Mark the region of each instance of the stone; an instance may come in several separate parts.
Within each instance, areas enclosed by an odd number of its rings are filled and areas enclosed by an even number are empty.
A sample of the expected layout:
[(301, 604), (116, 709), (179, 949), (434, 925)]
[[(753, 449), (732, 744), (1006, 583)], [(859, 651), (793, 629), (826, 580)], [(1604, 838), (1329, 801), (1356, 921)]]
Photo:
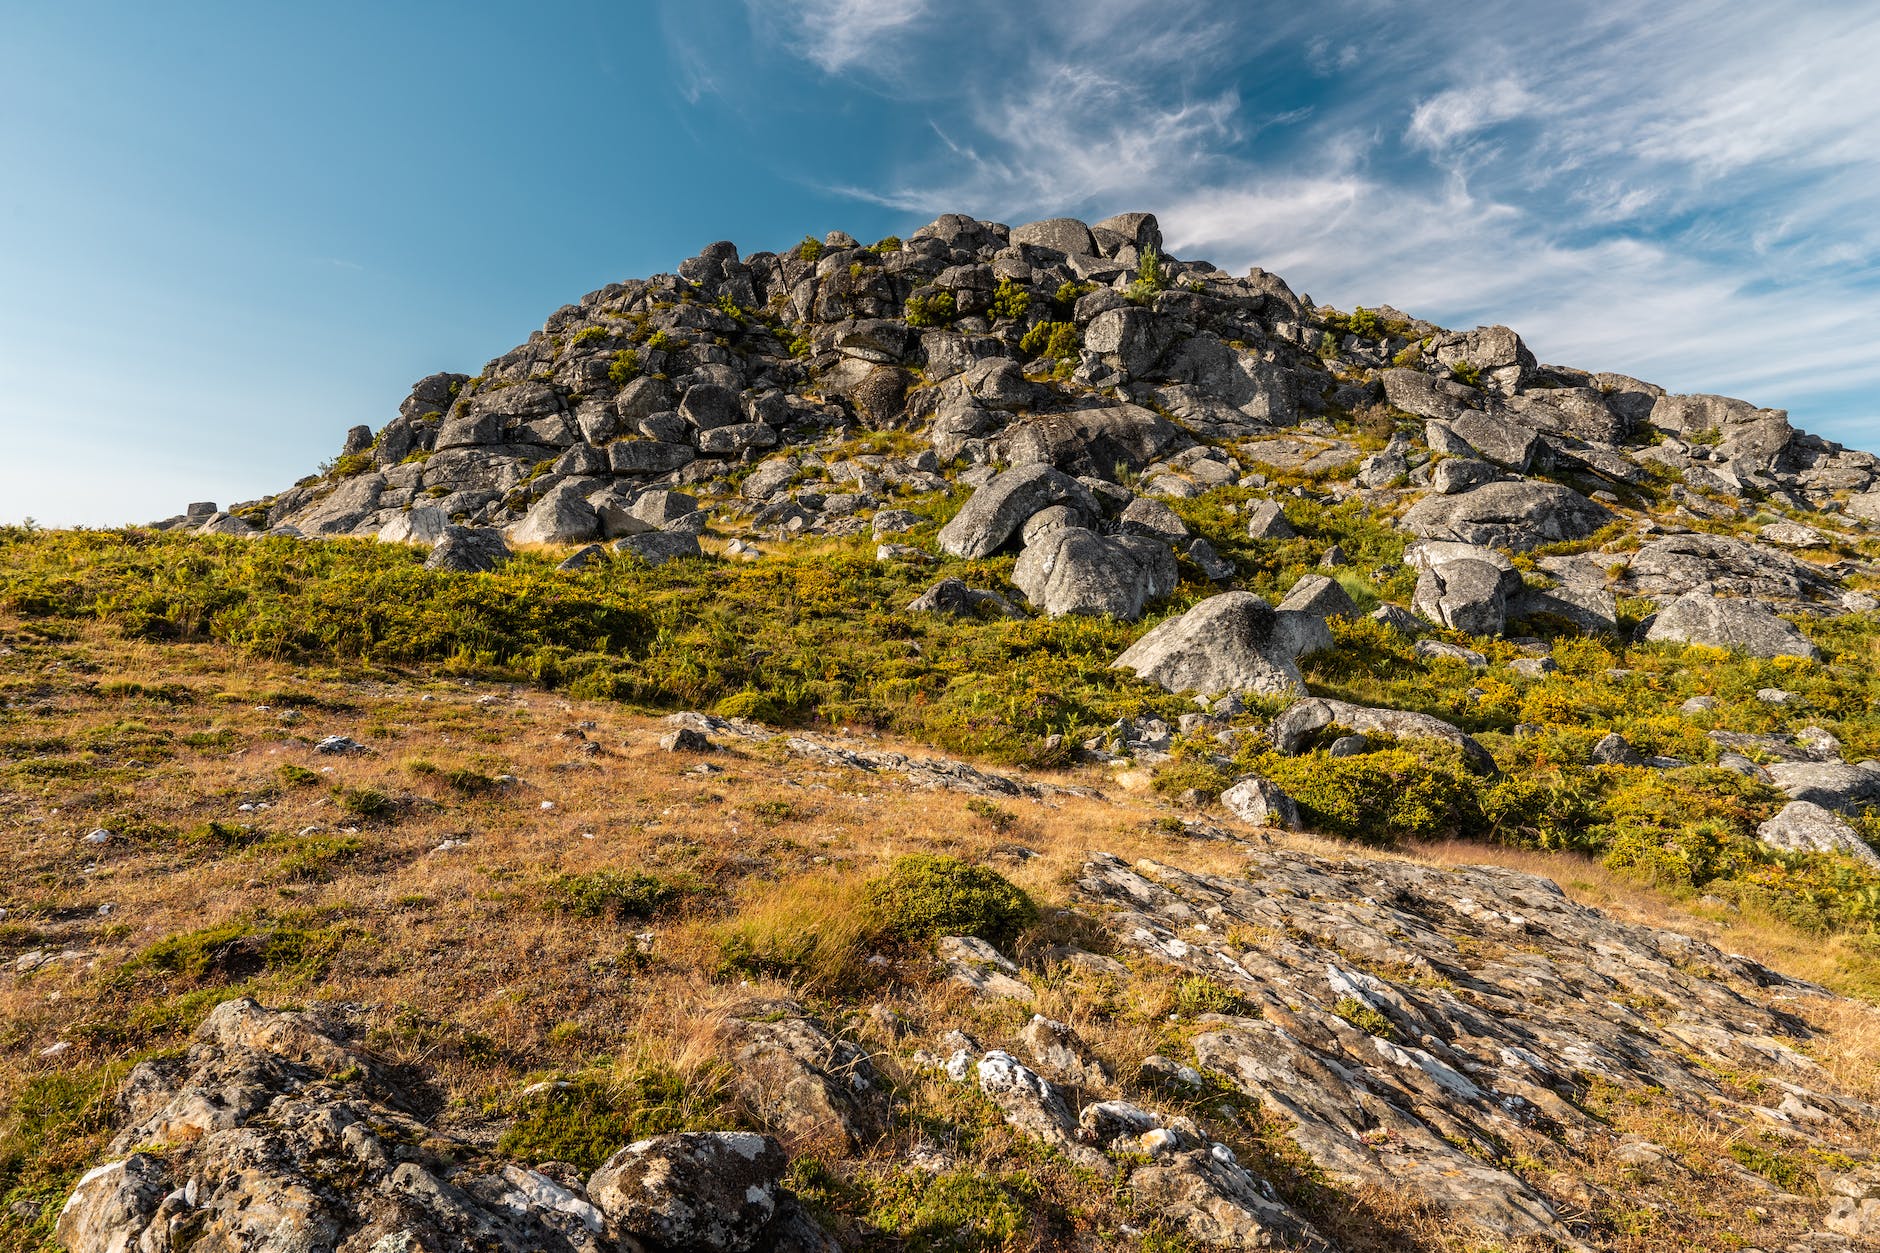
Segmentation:
[(786, 1000), (764, 1000), (738, 1006), (722, 1030), (739, 1094), (765, 1125), (794, 1145), (817, 1145), (839, 1152), (849, 1152), (867, 1140), (875, 1124), (871, 1099), (881, 1083), (864, 1049), (835, 1035), (800, 1004)]
[(1527, 470), (1533, 459), (1538, 442), (1538, 434), (1528, 427), (1501, 417), (1468, 410), (1449, 423), (1452, 432), (1488, 461), (1518, 473)]
[(676, 753), (701, 753), (714, 751), (716, 747), (702, 731), (689, 727), (681, 727), (662, 736), (659, 741), (659, 746), (662, 751)]
[(559, 563), (556, 568), (565, 571), (575, 571), (599, 567), (606, 564), (607, 556), (606, 549), (598, 544), (586, 544)]
[(448, 515), (442, 509), (432, 505), (417, 505), (399, 514), (379, 530), (377, 537), (381, 543), (413, 543), (432, 546), (442, 537), (450, 524)]
[(679, 531), (656, 531), (626, 536), (614, 542), (612, 546), (615, 552), (634, 556), (652, 566), (658, 566), (673, 560), (702, 557), (703, 553), (696, 536)]
[(1500, 478), (1500, 471), (1488, 462), (1466, 457), (1447, 457), (1435, 464), (1431, 472), (1430, 489), (1440, 495), (1455, 495)]
[(1010, 1054), (998, 1049), (985, 1054), (974, 1068), (979, 1090), (998, 1107), (1007, 1123), (1064, 1153), (1071, 1161), (1106, 1176), (1114, 1173), (1114, 1167), (1105, 1156), (1080, 1140), (1078, 1123), (1061, 1095), (1053, 1085)]
[(1094, 519), (1103, 513), (1088, 490), (1068, 475), (1048, 465), (1031, 465), (1004, 471), (979, 488), (954, 517), (938, 533), (939, 546), (950, 555), (969, 558), (986, 557), (1004, 546), (1032, 515), (1051, 505), (1066, 504), (1079, 508)]
[(1292, 654), (1280, 648), (1273, 608), (1252, 593), (1233, 591), (1206, 598), (1182, 615), (1166, 620), (1145, 634), (1112, 663), (1172, 692), (1190, 691), (1210, 696), (1229, 693), (1288, 695), (1304, 693), (1304, 684)]
[(1322, 618), (1338, 617), (1353, 618), (1358, 616), (1356, 605), (1341, 584), (1331, 577), (1323, 575), (1305, 575), (1300, 577), (1277, 607), (1280, 612), (1288, 611), (1309, 614)]
[(1645, 636), (1648, 641), (1696, 644), (1766, 658), (1786, 656), (1817, 660), (1821, 653), (1795, 626), (1780, 618), (1761, 602), (1739, 598), (1718, 598), (1702, 592), (1691, 592), (1680, 597), (1657, 614)]
[(746, 417), (737, 393), (729, 388), (710, 383), (702, 383), (687, 388), (678, 408), (679, 413), (689, 425), (702, 432), (746, 422)]
[(1775, 785), (1793, 800), (1805, 801), (1845, 814), (1854, 815), (1880, 804), (1880, 769), (1837, 762), (1779, 762), (1766, 767)]
[(1270, 500), (1258, 502), (1249, 507), (1247, 530), (1250, 539), (1292, 539), (1296, 533), (1287, 520), (1279, 504)]
[(1019, 225), (1011, 229), (1010, 242), (1014, 245), (1027, 244), (1050, 249), (1067, 254), (1094, 256), (1098, 250), (1090, 228), (1083, 222), (1070, 218), (1054, 218)]
[(1393, 449), (1386, 449), (1365, 458), (1359, 465), (1357, 480), (1361, 486), (1371, 489), (1380, 489), (1392, 486), (1409, 474), (1410, 466), (1402, 453)]
[(1413, 596), (1413, 605), (1417, 613), (1437, 624), (1472, 635), (1487, 636), (1500, 635), (1506, 626), (1507, 605), (1503, 570), (1487, 561), (1462, 559), (1426, 567), (1420, 575)]
[(685, 493), (663, 489), (654, 489), (638, 494), (626, 509), (627, 515), (653, 530), (663, 529), (676, 520), (698, 512), (699, 506), (696, 498)]
[(749, 1253), (777, 1212), (782, 1193), (781, 1178), (789, 1160), (774, 1138), (747, 1132), (681, 1132), (638, 1141), (613, 1154), (588, 1180), (588, 1197), (620, 1230), (668, 1249), (698, 1250), (702, 1253)]
[(1474, 768), (1484, 773), (1496, 772), (1493, 757), (1481, 745), (1453, 725), (1427, 714), (1361, 706), (1338, 700), (1314, 697), (1297, 701), (1275, 719), (1270, 732), (1277, 751), (1291, 756), (1299, 752), (1308, 738), (1332, 725), (1351, 731), (1376, 733), (1402, 739), (1437, 739), (1456, 745)]
[[(1008, 428), (1002, 440), (1007, 458), (1013, 467), (1046, 463), (1075, 476), (1112, 480), (1121, 472), (1142, 470), (1192, 446), (1192, 438), (1179, 427), (1153, 411), (1137, 405), (1114, 404), (1025, 417)], [(1162, 477), (1149, 474), (1151, 483)]]
[(1645, 758), (1622, 736), (1615, 732), (1609, 732), (1594, 745), (1591, 751), (1591, 760), (1595, 765), (1642, 766)]
[(492, 529), (463, 527), (451, 525), (435, 543), (424, 564), (426, 569), (468, 573), (491, 572), (508, 561), (512, 554), (500, 533)]
[(579, 544), (598, 538), (601, 530), (599, 515), (585, 498), (589, 489), (578, 481), (570, 481), (554, 487), (534, 505), (523, 519), (508, 530), (508, 540), (514, 544)]
[(1407, 635), (1417, 635), (1424, 629), (1424, 625), (1415, 615), (1399, 606), (1385, 603), (1368, 615), (1370, 619), (1379, 623), (1400, 634)]
[(971, 588), (959, 578), (949, 577), (938, 582), (907, 606), (909, 612), (941, 613), (964, 617), (995, 616), (1022, 620), (1026, 615), (1003, 596), (996, 592)]
[(1195, 538), (1185, 547), (1184, 554), (1200, 571), (1203, 577), (1212, 582), (1230, 581), (1236, 574), (1236, 568), (1232, 562), (1221, 556), (1205, 538)]
[(1758, 840), (1769, 846), (1792, 851), (1836, 853), (1848, 856), (1871, 870), (1880, 871), (1880, 857), (1837, 812), (1810, 801), (1793, 799), (1779, 812), (1757, 828)]
[(1092, 319), (1085, 331), (1083, 345), (1085, 350), (1101, 357), (1127, 380), (1145, 375), (1160, 357), (1163, 351), (1162, 332), (1155, 315), (1146, 309), (1133, 305), (1104, 312)]
[(1432, 639), (1419, 639), (1413, 647), (1413, 654), (1424, 659), (1454, 661), (1473, 670), (1486, 670), (1488, 666), (1487, 658), (1481, 652), (1449, 642)]
[(1261, 777), (1249, 775), (1238, 780), (1221, 794), (1220, 803), (1241, 820), (1257, 827), (1271, 827), (1292, 830), (1300, 829), (1300, 816), (1295, 802), (1276, 784)]
[(1081, 527), (1066, 527), (1053, 531), (1020, 553), (1011, 578), (1034, 607), (1052, 617), (1070, 614), (1104, 615), (1127, 621), (1139, 617), (1146, 603), (1172, 593), (1178, 579), (1174, 555), (1165, 542), (1138, 536), (1102, 536)]
[(1418, 537), (1522, 550), (1545, 544), (1587, 538), (1614, 518), (1608, 510), (1568, 487), (1549, 483), (1525, 481), (1504, 481), (1485, 484), (1453, 496), (1428, 496), (1406, 511), (1398, 524)]
[(1135, 498), (1120, 516), (1119, 521), (1123, 529), (1139, 534), (1164, 537), (1171, 540), (1186, 539), (1189, 535), (1188, 527), (1164, 502), (1148, 498)]

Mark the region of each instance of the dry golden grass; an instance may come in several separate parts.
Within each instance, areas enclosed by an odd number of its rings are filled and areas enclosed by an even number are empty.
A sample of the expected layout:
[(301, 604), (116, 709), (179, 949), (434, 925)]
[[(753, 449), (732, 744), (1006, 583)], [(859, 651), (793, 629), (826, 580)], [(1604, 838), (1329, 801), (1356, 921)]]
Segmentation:
[[(1060, 1247), (1112, 1247), (1129, 1212), (1112, 1194), (1007, 1130), (976, 1096), (905, 1062), (957, 1028), (989, 1047), (1010, 1046), (1034, 1009), (1072, 1025), (1115, 1076), (1085, 1094), (1123, 1095), (1142, 1057), (1185, 1049), (1174, 974), (1138, 963), (1127, 981), (1062, 964), (1034, 963), (1035, 1006), (980, 999), (936, 979), (919, 952), (894, 952), (890, 979), (867, 966), (858, 888), (906, 852), (945, 852), (995, 866), (1044, 908), (1029, 953), (1066, 940), (1097, 944), (1088, 925), (1058, 911), (1088, 851), (1167, 861), (1199, 873), (1237, 874), (1245, 858), (1238, 846), (1171, 834), (1172, 805), (1093, 769), (1038, 780), (1102, 793), (999, 800), (990, 814), (961, 795), (786, 756), (777, 744), (739, 743), (701, 763), (656, 747), (665, 721), (530, 689), (409, 673), (314, 671), (242, 658), (217, 647), (128, 643), (91, 629), (60, 640), (0, 619), (0, 697), (0, 906), (0, 1106), (47, 1074), (95, 1075), (115, 1060), (178, 1047), (215, 998), (244, 991), (271, 1005), (333, 1000), (374, 1005), (372, 1046), (390, 1060), (418, 1066), (440, 1090), (439, 1126), (487, 1140), (489, 1115), (547, 1075), (630, 1075), (656, 1066), (689, 1080), (718, 1063), (726, 1013), (751, 996), (796, 996), (840, 1029), (874, 1031), (854, 1013), (874, 1000), (906, 1019), (908, 1036), (878, 1051), (904, 1111), (844, 1172), (883, 1188), (909, 1152), (932, 1145), (982, 1173), (1030, 1172), (1077, 1229)], [(1598, 1144), (1536, 1165), (1555, 1197), (1638, 1230), (1615, 1248), (1705, 1248), (1713, 1210), (1762, 1204), (1703, 1121), (1618, 1103), (1614, 1130), (1666, 1140), (1707, 1191), (1687, 1212), (1622, 1214), (1639, 1171)], [(1445, 844), (1389, 854), (1438, 864), (1495, 863), (1551, 877), (1574, 897), (1623, 919), (1672, 927), (1806, 978), (1831, 980), (1840, 968), (1818, 942), (1773, 923), (1680, 903), (1578, 857)], [(1346, 1248), (1466, 1250), (1480, 1246), (1454, 1221), (1384, 1194), (1330, 1197), (1315, 1217)], [(1826, 1001), (1800, 1009), (1820, 1032), (1813, 1055), (1851, 1092), (1880, 1095), (1880, 1031), (1870, 1010)], [(267, 967), (232, 949), (200, 975), (138, 960), (164, 941), (221, 927), (315, 935), (313, 958)], [(645, 916), (554, 910), (557, 876), (650, 873), (679, 891)], [(813, 933), (829, 946), (792, 978), (727, 971), (725, 938), (737, 934), (784, 939)], [(1288, 1139), (1249, 1114), (1220, 1131), (1257, 1164), (1288, 1170)], [(1268, 833), (1271, 846), (1339, 857), (1352, 847), (1315, 836)], [(391, 813), (361, 820), (345, 812), (347, 790), (391, 797)], [(180, 836), (211, 821), (276, 836), (190, 842)], [(311, 745), (328, 734), (353, 737), (370, 753), (322, 756)], [(30, 951), (76, 954), (18, 975), (10, 967)], [(81, 839), (96, 825), (119, 831), (101, 848)], [(79, 1157), (103, 1143), (96, 1128), (73, 1141)], [(868, 746), (925, 756), (922, 747), (871, 739)], [(312, 782), (284, 781), (283, 766), (313, 773)], [(314, 856), (336, 838), (351, 852)]]

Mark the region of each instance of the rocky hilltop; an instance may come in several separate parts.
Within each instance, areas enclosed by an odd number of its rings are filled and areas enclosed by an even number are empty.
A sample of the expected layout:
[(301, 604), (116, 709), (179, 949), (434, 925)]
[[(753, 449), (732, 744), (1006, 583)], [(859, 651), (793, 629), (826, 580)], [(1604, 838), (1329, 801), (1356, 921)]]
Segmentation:
[(1335, 311), (1258, 268), (1241, 277), (1167, 254), (1153, 214), (1001, 225), (955, 214), (868, 247), (841, 233), (750, 256), (720, 242), (666, 274), (595, 290), (477, 373), (428, 376), (380, 429), (354, 428), (334, 462), (279, 495), (110, 534), (0, 530), (0, 1041), (0, 1253), (456, 1253), (1138, 1250), (1848, 1250), (1880, 1246), (1880, 719), (1880, 460), (1795, 430), (1782, 410), (1539, 361), (1510, 328), (1445, 329), (1384, 306)]

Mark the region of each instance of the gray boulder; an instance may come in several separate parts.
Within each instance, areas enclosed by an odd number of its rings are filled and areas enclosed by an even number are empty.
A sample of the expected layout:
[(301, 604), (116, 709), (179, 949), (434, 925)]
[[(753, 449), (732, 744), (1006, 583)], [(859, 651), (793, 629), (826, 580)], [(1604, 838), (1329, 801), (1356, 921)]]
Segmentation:
[(512, 554), (501, 533), (490, 528), (472, 528), (452, 525), (448, 527), (434, 545), (424, 564), (426, 569), (468, 573), (493, 571), (509, 560)]
[(1790, 623), (1778, 617), (1762, 602), (1740, 598), (1720, 599), (1701, 592), (1692, 592), (1678, 598), (1656, 615), (1645, 637), (1649, 641), (1697, 644), (1765, 658), (1789, 656), (1816, 660), (1821, 653)]
[(773, 1138), (746, 1132), (687, 1132), (660, 1136), (636, 1142), (614, 1154), (589, 1178), (587, 1196), (620, 1230), (666, 1249), (698, 1250), (702, 1253), (748, 1253), (777, 1214), (782, 1196), (781, 1179), (789, 1158)]
[(1175, 692), (1192, 691), (1206, 695), (1248, 693), (1267, 695), (1300, 694), (1305, 685), (1291, 653), (1284, 651), (1277, 636), (1275, 612), (1261, 597), (1238, 590), (1207, 598), (1185, 613), (1155, 626), (1115, 660), (1113, 667), (1132, 670), (1144, 679)]
[(1880, 803), (1880, 770), (1866, 765), (1851, 765), (1841, 762), (1775, 762), (1766, 768), (1775, 785), (1793, 800), (1804, 801), (1847, 814), (1854, 814)]
[(1329, 576), (1308, 574), (1300, 577), (1277, 607), (1280, 612), (1297, 612), (1322, 618), (1337, 617), (1356, 618), (1357, 612), (1356, 605), (1341, 584)]
[(1591, 759), (1594, 764), (1609, 765), (1640, 766), (1644, 764), (1645, 759), (1624, 737), (1615, 732), (1609, 732), (1594, 745), (1591, 751)]
[(677, 531), (654, 531), (625, 536), (613, 544), (614, 551), (634, 556), (652, 566), (662, 565), (671, 560), (702, 557), (702, 550), (695, 535)]
[(1237, 573), (1233, 563), (1220, 555), (1216, 549), (1204, 538), (1196, 538), (1189, 542), (1185, 550), (1185, 555), (1200, 571), (1205, 578), (1212, 582), (1219, 582), (1231, 579)]
[(1437, 739), (1456, 745), (1474, 768), (1491, 773), (1496, 769), (1492, 756), (1478, 742), (1451, 724), (1429, 715), (1406, 711), (1372, 708), (1326, 698), (1309, 698), (1296, 702), (1276, 718), (1270, 731), (1278, 752), (1296, 754), (1312, 734), (1334, 725), (1356, 732), (1386, 735), (1401, 739)]
[(1544, 482), (1493, 482), (1453, 496), (1428, 496), (1405, 512), (1399, 525), (1421, 538), (1527, 550), (1542, 544), (1586, 538), (1612, 520), (1611, 512), (1568, 487)]
[(450, 524), (448, 516), (443, 509), (433, 505), (419, 505), (399, 514), (381, 528), (377, 537), (381, 542), (415, 543), (434, 545)]
[(1162, 537), (1171, 540), (1186, 539), (1189, 534), (1187, 526), (1164, 502), (1150, 498), (1137, 498), (1130, 503), (1120, 516), (1119, 522), (1124, 530), (1137, 534)]
[(1296, 804), (1284, 791), (1271, 781), (1257, 776), (1246, 776), (1225, 790), (1220, 797), (1221, 804), (1241, 820), (1255, 826), (1298, 830), (1301, 824)]
[(910, 612), (940, 613), (963, 617), (976, 617), (986, 614), (1023, 619), (1024, 613), (998, 592), (972, 589), (960, 579), (951, 577), (940, 581), (907, 606)]
[(701, 383), (688, 388), (679, 405), (679, 414), (692, 426), (701, 432), (745, 422), (746, 416), (737, 393), (729, 388), (711, 383)]
[(1032, 515), (1053, 504), (1071, 504), (1093, 518), (1101, 516), (1101, 510), (1090, 491), (1061, 471), (1047, 465), (1031, 465), (1011, 469), (994, 477), (976, 492), (937, 535), (942, 550), (958, 557), (975, 558), (988, 556), (1006, 544)]
[(1085, 331), (1084, 349), (1098, 355), (1127, 378), (1137, 378), (1147, 373), (1160, 357), (1164, 348), (1161, 327), (1154, 314), (1144, 308), (1128, 306), (1107, 311), (1092, 319)]
[(1449, 423), (1451, 430), (1484, 458), (1518, 473), (1527, 469), (1532, 460), (1538, 441), (1538, 434), (1528, 427), (1499, 416), (1468, 410)]
[(652, 529), (662, 529), (675, 520), (696, 513), (699, 507), (696, 498), (686, 493), (663, 489), (654, 489), (637, 495), (628, 508), (629, 515)]
[(1297, 534), (1287, 520), (1279, 504), (1271, 500), (1258, 502), (1249, 508), (1247, 532), (1251, 539), (1283, 539), (1292, 538)]
[(1508, 597), (1507, 618), (1516, 620), (1550, 615), (1571, 623), (1582, 631), (1593, 633), (1616, 630), (1618, 626), (1616, 596), (1608, 589), (1581, 584), (1567, 584), (1552, 588), (1524, 588)]
[(1070, 614), (1106, 615), (1123, 620), (1135, 620), (1147, 602), (1169, 595), (1178, 579), (1174, 556), (1165, 542), (1140, 536), (1105, 537), (1081, 527), (1066, 527), (1053, 531), (1021, 552), (1011, 578), (1034, 607), (1052, 617)]
[(514, 544), (559, 544), (584, 543), (599, 537), (600, 521), (596, 510), (585, 499), (589, 486), (577, 481), (569, 481), (554, 488), (532, 507), (522, 520), (508, 529), (508, 540)]
[(1469, 457), (1455, 457), (1451, 456), (1437, 463), (1431, 473), (1430, 487), (1437, 495), (1456, 495), (1500, 478), (1500, 471), (1491, 463)]
[(1097, 256), (1098, 249), (1089, 226), (1079, 220), (1071, 218), (1054, 218), (1022, 224), (1012, 228), (1009, 238), (1012, 245), (1028, 244), (1064, 253), (1085, 256)]
[(1810, 801), (1794, 800), (1757, 828), (1757, 836), (1765, 845), (1786, 850), (1845, 854), (1872, 870), (1880, 871), (1880, 857), (1838, 813)]
[(1413, 608), (1430, 621), (1473, 635), (1500, 635), (1505, 628), (1507, 607), (1503, 571), (1486, 561), (1464, 559), (1451, 561), (1424, 569), (1420, 575), (1413, 596)]

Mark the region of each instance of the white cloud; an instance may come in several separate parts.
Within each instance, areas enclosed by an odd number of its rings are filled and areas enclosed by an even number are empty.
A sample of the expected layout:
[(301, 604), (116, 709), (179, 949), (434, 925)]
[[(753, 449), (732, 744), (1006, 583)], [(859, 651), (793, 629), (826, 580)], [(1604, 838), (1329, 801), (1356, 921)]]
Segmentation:
[(1446, 149), (1456, 142), (1490, 126), (1522, 116), (1535, 108), (1537, 100), (1513, 77), (1504, 77), (1495, 81), (1443, 91), (1419, 104), (1412, 116), (1407, 135), (1415, 146), (1434, 151)]
[(748, 0), (754, 16), (783, 38), (791, 49), (831, 75), (850, 70), (882, 54), (885, 43), (915, 25), (928, 14), (929, 0)]

